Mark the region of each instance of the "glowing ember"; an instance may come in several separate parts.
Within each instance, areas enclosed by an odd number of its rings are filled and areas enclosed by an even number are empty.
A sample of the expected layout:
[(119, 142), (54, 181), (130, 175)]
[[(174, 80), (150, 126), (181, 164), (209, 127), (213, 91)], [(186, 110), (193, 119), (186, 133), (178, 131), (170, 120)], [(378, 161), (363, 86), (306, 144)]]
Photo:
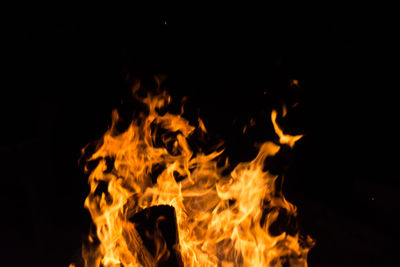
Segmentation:
[[(264, 169), (264, 163), (277, 154), (281, 146), (272, 142), (266, 142), (260, 146), (258, 154), (252, 161), (238, 164), (230, 174), (222, 174), (228, 168), (228, 160), (221, 167), (216, 163), (222, 152), (216, 150), (210, 153), (194, 152), (188, 141), (196, 132), (205, 135), (208, 131), (200, 118), (196, 128), (180, 115), (159, 112), (160, 108), (165, 108), (171, 100), (165, 92), (158, 95), (147, 94), (144, 98), (136, 98), (148, 106), (148, 113), (139, 115), (124, 133), (118, 133), (116, 125), (119, 119), (118, 113), (114, 110), (112, 127), (106, 132), (97, 149), (90, 157), (89, 162), (99, 162), (89, 175), (90, 192), (85, 201), (85, 207), (90, 211), (96, 232), (89, 237), (89, 244), (83, 247), (84, 266), (156, 266), (174, 255), (186, 266), (281, 266), (285, 261), (292, 266), (307, 266), (306, 258), (312, 242), (310, 238), (301, 241), (298, 233), (290, 234), (283, 232), (272, 235), (269, 230), (271, 225), (278, 220), (278, 215), (283, 212), (291, 216), (296, 216), (296, 208), (285, 199), (275, 184), (278, 177)], [(161, 205), (167, 205), (173, 208), (172, 216), (176, 216), (177, 242), (171, 249), (158, 227), (169, 215), (161, 216), (156, 220), (154, 231), (145, 231), (145, 239), (153, 242), (155, 248), (149, 249), (139, 232), (138, 225), (132, 218), (141, 211)], [(302, 136), (291, 136), (283, 133), (276, 122), (277, 112), (273, 110), (271, 117), (273, 125), (282, 145), (292, 146)], [(100, 187), (105, 185), (106, 189), (102, 194), (98, 193)], [(149, 218), (148, 212), (143, 218)]]

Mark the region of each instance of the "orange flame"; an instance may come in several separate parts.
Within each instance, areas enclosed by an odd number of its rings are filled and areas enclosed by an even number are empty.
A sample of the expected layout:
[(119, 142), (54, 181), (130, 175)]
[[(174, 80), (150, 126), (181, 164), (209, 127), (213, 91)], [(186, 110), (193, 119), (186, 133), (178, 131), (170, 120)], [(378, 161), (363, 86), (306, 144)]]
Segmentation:
[[(303, 137), (303, 135), (299, 135), (293, 136), (286, 134), (283, 133), (283, 132), (278, 125), (276, 121), (277, 115), (277, 111), (275, 110), (273, 110), (271, 114), (271, 118), (276, 134), (279, 136), (281, 145), (282, 144), (286, 144), (290, 146), (291, 147), (293, 147), (296, 141), (297, 141)], [(286, 115), (286, 112), (283, 113)]]
[[(165, 93), (155, 96), (149, 94), (140, 100), (148, 106), (148, 115), (133, 121), (125, 132), (118, 134), (116, 128), (118, 113), (114, 110), (112, 127), (107, 131), (102, 139), (102, 144), (89, 160), (99, 162), (89, 176), (90, 192), (85, 201), (85, 206), (89, 211), (96, 227), (96, 234), (89, 237), (90, 245), (82, 250), (86, 266), (94, 267), (135, 266), (155, 266), (173, 252), (166, 249), (165, 240), (157, 232), (147, 234), (156, 244), (155, 254), (149, 252), (133, 223), (129, 220), (135, 213), (150, 207), (160, 205), (169, 205), (175, 209), (179, 244), (173, 248), (181, 256), (184, 266), (281, 266), (286, 260), (293, 266), (307, 266), (306, 257), (311, 246), (301, 246), (298, 234), (291, 235), (285, 232), (274, 235), (269, 231), (271, 225), (276, 222), (280, 211), (284, 210), (287, 214), (296, 215), (296, 208), (286, 200), (276, 187), (275, 183), (278, 176), (264, 170), (264, 163), (280, 151), (280, 146), (272, 142), (262, 144), (256, 157), (251, 161), (238, 164), (229, 175), (223, 175), (223, 171), (228, 167), (228, 161), (221, 167), (217, 166), (217, 160), (223, 151), (217, 151), (207, 154), (200, 152), (194, 154), (187, 140), (199, 129), (204, 133), (208, 132), (200, 118), (198, 128), (193, 127), (182, 116), (169, 113), (160, 116), (157, 110), (170, 102), (170, 97)], [(292, 146), (301, 136), (285, 135), (276, 122), (277, 113), (273, 110), (271, 117), (274, 128), (280, 139), (280, 143)], [(156, 164), (165, 166), (155, 181), (151, 178), (152, 170)], [(175, 138), (161, 134), (162, 146), (157, 143), (160, 128), (175, 134)], [(96, 191), (101, 183), (107, 184), (107, 190), (100, 195)], [(176, 173), (185, 178), (179, 181), (175, 179)], [(110, 158), (114, 160), (112, 167), (106, 161)]]

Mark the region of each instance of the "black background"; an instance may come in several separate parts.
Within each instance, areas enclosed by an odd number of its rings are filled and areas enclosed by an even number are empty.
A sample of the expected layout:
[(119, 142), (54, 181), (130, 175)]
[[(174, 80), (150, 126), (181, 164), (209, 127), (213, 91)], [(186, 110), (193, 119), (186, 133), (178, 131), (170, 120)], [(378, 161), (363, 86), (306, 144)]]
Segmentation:
[[(201, 116), (211, 134), (226, 141), (233, 163), (251, 158), (253, 142), (273, 138), (268, 118), (272, 108), (299, 103), (281, 123), (289, 133), (305, 134), (292, 153), (292, 162), (285, 181), (285, 190), (288, 199), (299, 207), (299, 219), (305, 233), (310, 234), (317, 242), (309, 257), (309, 266), (395, 266), (394, 246), (398, 230), (398, 150), (398, 53), (396, 15), (392, 2), (386, 1), (263, 1), (219, 4), (200, 1), (188, 3), (146, 1), (146, 5), (138, 4), (111, 6), (73, 4), (69, 1), (35, 4), (25, 1), (2, 4), (1, 29), (1, 176), (1, 249), (4, 266), (65, 266), (79, 257), (82, 238), (88, 232), (90, 217), (82, 205), (88, 190), (86, 177), (78, 166), (80, 151), (86, 144), (101, 137), (110, 124), (110, 112), (127, 99), (127, 74), (149, 81), (154, 74), (167, 74), (167, 87), (176, 100), (189, 95), (191, 108)], [(254, 117), (257, 124), (242, 135), (241, 130)], [(299, 86), (290, 86), (292, 79), (299, 80)]]

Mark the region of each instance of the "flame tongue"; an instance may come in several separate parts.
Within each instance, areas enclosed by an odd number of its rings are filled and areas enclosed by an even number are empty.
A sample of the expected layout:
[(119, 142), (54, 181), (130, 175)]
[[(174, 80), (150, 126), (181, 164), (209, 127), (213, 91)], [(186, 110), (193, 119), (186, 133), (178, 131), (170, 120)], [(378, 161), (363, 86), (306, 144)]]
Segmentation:
[[(90, 161), (98, 160), (98, 165), (89, 175), (90, 191), (84, 206), (89, 210), (96, 228), (96, 243), (91, 236), (92, 244), (84, 252), (85, 266), (159, 266), (171, 254), (181, 255), (184, 266), (281, 266), (286, 259), (294, 266), (306, 266), (306, 258), (309, 248), (300, 246), (298, 234), (290, 235), (284, 232), (272, 236), (268, 228), (277, 220), (280, 210), (284, 210), (289, 214), (296, 215), (296, 210), (276, 189), (275, 182), (278, 176), (263, 170), (264, 162), (278, 153), (280, 146), (270, 142), (263, 143), (255, 160), (238, 164), (228, 177), (221, 174), (228, 164), (218, 168), (216, 160), (223, 151), (215, 151), (209, 154), (199, 153), (194, 155), (187, 141), (196, 129), (181, 116), (168, 113), (160, 115), (157, 111), (171, 101), (169, 96), (164, 93), (157, 96), (149, 95), (142, 100), (149, 108), (148, 115), (131, 123), (128, 129), (120, 134), (115, 134), (118, 115), (115, 111), (113, 117), (113, 126), (105, 133), (101, 147), (91, 156)], [(152, 231), (144, 230), (145, 236), (139, 234), (137, 223), (132, 222), (132, 215), (144, 209), (160, 205), (169, 205), (175, 209), (179, 242), (172, 247), (165, 244), (165, 239), (157, 229)], [(276, 122), (276, 111), (271, 114), (272, 121), (281, 143), (292, 146), (302, 136), (285, 135)], [(97, 193), (100, 183), (107, 184), (107, 190), (101, 194)], [(154, 245), (152, 251), (143, 243), (151, 239)], [(206, 134), (205, 125), (199, 118), (199, 129)], [(114, 166), (109, 166), (106, 159), (112, 159)], [(159, 135), (161, 130), (168, 133)], [(159, 138), (162, 145), (157, 145)]]

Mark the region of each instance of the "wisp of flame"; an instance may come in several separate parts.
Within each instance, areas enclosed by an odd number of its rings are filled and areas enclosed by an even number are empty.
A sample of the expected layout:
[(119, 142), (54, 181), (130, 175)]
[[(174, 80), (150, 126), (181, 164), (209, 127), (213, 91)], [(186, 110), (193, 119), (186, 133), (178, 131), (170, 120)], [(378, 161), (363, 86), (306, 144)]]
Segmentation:
[[(296, 207), (286, 200), (276, 185), (277, 176), (264, 169), (265, 162), (278, 153), (283, 145), (291, 146), (302, 137), (284, 134), (276, 122), (277, 112), (273, 111), (271, 115), (272, 123), (281, 143), (266, 142), (261, 145), (257, 155), (252, 161), (239, 163), (228, 175), (224, 171), (228, 166), (228, 161), (223, 164), (217, 164), (217, 160), (223, 151), (218, 149), (210, 153), (193, 152), (188, 140), (196, 131), (206, 134), (206, 127), (200, 119), (197, 127), (193, 126), (180, 114), (158, 112), (170, 102), (170, 96), (164, 92), (156, 96), (148, 93), (146, 97), (136, 97), (148, 107), (148, 112), (139, 115), (124, 132), (118, 133), (116, 127), (119, 117), (118, 112), (113, 111), (113, 125), (104, 135), (97, 149), (90, 157), (88, 162), (98, 162), (89, 175), (90, 190), (84, 205), (90, 212), (95, 228), (95, 234), (89, 236), (89, 244), (83, 247), (83, 258), (87, 267), (111, 267), (156, 266), (171, 254), (166, 247), (164, 239), (159, 234), (152, 237), (157, 245), (156, 253), (150, 253), (130, 218), (136, 213), (154, 206), (167, 205), (174, 208), (178, 233), (178, 242), (173, 248), (180, 257), (184, 266), (283, 266), (286, 261), (291, 266), (307, 266), (307, 255), (310, 248), (311, 238), (306, 236), (304, 243), (299, 233), (291, 234), (285, 233), (271, 234), (269, 228), (277, 219), (281, 211), (296, 216)], [(163, 169), (154, 180), (152, 174), (154, 167), (162, 165)], [(98, 194), (97, 190), (100, 184), (106, 184), (106, 192)], [(164, 132), (175, 133), (171, 135), (159, 134), (161, 128)], [(164, 145), (157, 145), (160, 138)], [(176, 180), (177, 174), (184, 179)], [(107, 159), (112, 159), (111, 167)]]

